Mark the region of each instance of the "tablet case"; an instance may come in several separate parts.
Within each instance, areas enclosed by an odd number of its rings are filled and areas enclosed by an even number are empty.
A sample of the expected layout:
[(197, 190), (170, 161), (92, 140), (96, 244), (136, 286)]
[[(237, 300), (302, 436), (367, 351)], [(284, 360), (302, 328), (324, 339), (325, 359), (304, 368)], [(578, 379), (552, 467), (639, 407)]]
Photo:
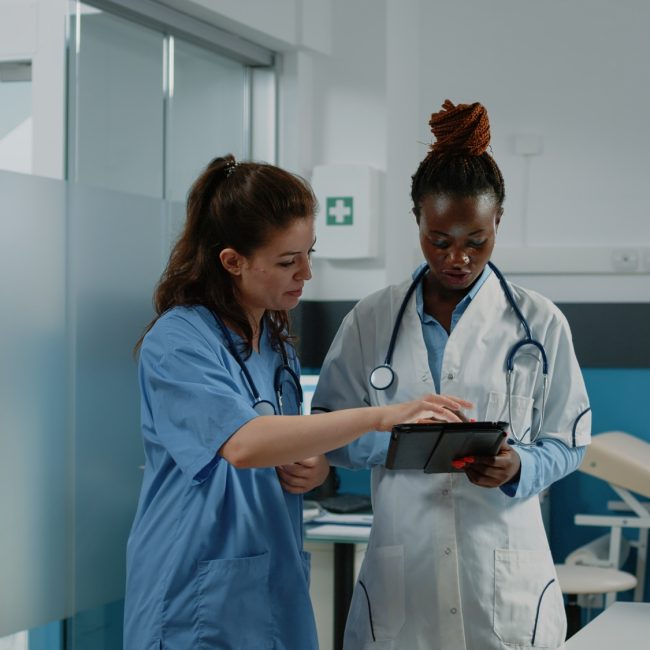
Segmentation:
[(454, 422), (454, 423), (416, 424), (400, 424), (393, 428), (385, 467), (389, 469), (415, 469), (422, 470), (426, 473), (449, 473), (463, 471), (452, 467), (452, 460), (466, 456), (495, 456), (506, 433), (507, 422)]

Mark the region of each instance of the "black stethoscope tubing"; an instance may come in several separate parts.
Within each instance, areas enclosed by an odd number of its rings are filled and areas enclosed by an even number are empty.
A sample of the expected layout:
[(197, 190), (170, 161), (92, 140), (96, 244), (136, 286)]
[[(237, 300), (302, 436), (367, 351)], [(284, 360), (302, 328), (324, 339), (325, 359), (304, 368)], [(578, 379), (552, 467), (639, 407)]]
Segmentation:
[[(387, 352), (384, 363), (374, 368), (370, 375), (369, 380), (372, 387), (378, 390), (384, 390), (391, 386), (395, 378), (395, 372), (392, 368), (391, 363), (398, 334), (404, 314), (410, 299), (417, 287), (430, 268), (426, 264), (419, 272), (411, 284), (400, 306), (391, 335)], [(382, 377), (386, 378), (382, 381)]]
[[(516, 441), (521, 444), (534, 444), (541, 430), (545, 408), (548, 373), (548, 361), (544, 346), (537, 340), (533, 338), (529, 324), (521, 311), (503, 274), (491, 261), (487, 263), (499, 281), (503, 292), (525, 332), (524, 338), (513, 345), (506, 358), (506, 374), (508, 393), (508, 405), (511, 433)], [(539, 426), (535, 435), (530, 436), (531, 443), (523, 443), (527, 431), (519, 435), (512, 429), (512, 387), (511, 380), (514, 369), (515, 358), (518, 351), (523, 347), (531, 344), (539, 351), (542, 362), (543, 388), (542, 399), (542, 407)], [(412, 282), (402, 302), (393, 327), (384, 363), (374, 368), (370, 374), (369, 379), (370, 385), (377, 390), (385, 390), (391, 386), (395, 380), (396, 374), (392, 366), (392, 359), (400, 326), (407, 306), (415, 290), (429, 269), (428, 265), (424, 265)]]
[(220, 317), (213, 311), (213, 316), (225, 339), (230, 353), (241, 368), (253, 400), (253, 409), (260, 415), (274, 415), (278, 413), (283, 414), (283, 403), (282, 374), (286, 372), (290, 376), (298, 398), (298, 406), (302, 407), (303, 395), (300, 380), (296, 372), (290, 367), (284, 344), (280, 341), (280, 352), (282, 360), (282, 364), (276, 368), (274, 375), (274, 388), (278, 405), (278, 409), (268, 400), (263, 399), (260, 395), (255, 383), (244, 361), (238, 351), (230, 333)]
[[(537, 441), (542, 431), (544, 419), (548, 385), (548, 361), (545, 349), (541, 342), (533, 338), (529, 325), (518, 305), (503, 274), (493, 263), (489, 262), (490, 267), (498, 279), (505, 295), (525, 331), (525, 337), (513, 345), (506, 359), (506, 374), (508, 417), (511, 437), (519, 444), (528, 446), (542, 443)], [(512, 377), (514, 370), (515, 358), (518, 351), (528, 345), (535, 347), (540, 354), (542, 362), (542, 375), (543, 379), (542, 392), (542, 402), (537, 430), (533, 433), (530, 428), (521, 433), (517, 433), (513, 424), (512, 407)], [(525, 442), (524, 438), (530, 430), (529, 442)]]
[(545, 376), (548, 374), (548, 362), (546, 353), (542, 344), (538, 340), (533, 339), (529, 324), (520, 309), (503, 274), (492, 262), (488, 262), (488, 264), (500, 282), (503, 291), (510, 305), (513, 309), (525, 332), (525, 338), (515, 344), (511, 349), (506, 361), (507, 370), (512, 373), (514, 366), (514, 358), (517, 351), (522, 347), (526, 345), (532, 345), (539, 350), (542, 361), (542, 371)]

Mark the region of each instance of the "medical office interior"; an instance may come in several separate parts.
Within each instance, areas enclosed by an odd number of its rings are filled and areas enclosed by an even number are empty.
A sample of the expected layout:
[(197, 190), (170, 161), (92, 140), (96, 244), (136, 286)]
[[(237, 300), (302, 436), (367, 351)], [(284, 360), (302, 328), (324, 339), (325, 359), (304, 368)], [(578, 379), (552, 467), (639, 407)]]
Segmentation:
[[(96, 0), (0, 0), (0, 603), (0, 650), (120, 649), (126, 541), (138, 497), (143, 459), (139, 428), (139, 397), (132, 348), (152, 314), (151, 295), (183, 216), (183, 202), (191, 181), (212, 157), (226, 153), (276, 163), (306, 177), (335, 196), (352, 196), (365, 206), (365, 225), (338, 243), (327, 229), (329, 203), (322, 198), (313, 276), (295, 316), (305, 373), (315, 376), (340, 319), (360, 297), (407, 277), (421, 260), (409, 200), (410, 178), (431, 139), (426, 122), (445, 100), (483, 103), (491, 114), (492, 150), (505, 176), (507, 198), (494, 259), (511, 280), (549, 295), (568, 316), (593, 409), (593, 433), (625, 432), (645, 455), (650, 441), (647, 407), (650, 390), (650, 211), (647, 198), (650, 173), (650, 5), (644, 0), (457, 0)], [(612, 541), (615, 566), (641, 579), (637, 587), (617, 594), (619, 600), (650, 602), (649, 575), (645, 572), (650, 476), (635, 469), (640, 479), (621, 496), (604, 476), (578, 470), (544, 494), (544, 512), (555, 563), (564, 563), (577, 548), (584, 564), (609, 566)], [(332, 542), (309, 542), (314, 558), (312, 588), (322, 648), (334, 648)], [(338, 470), (339, 492), (369, 494), (369, 474)], [(579, 603), (598, 614), (604, 599), (583, 597)], [(607, 518), (576, 524), (583, 515)], [(624, 510), (610, 503), (631, 497)]]

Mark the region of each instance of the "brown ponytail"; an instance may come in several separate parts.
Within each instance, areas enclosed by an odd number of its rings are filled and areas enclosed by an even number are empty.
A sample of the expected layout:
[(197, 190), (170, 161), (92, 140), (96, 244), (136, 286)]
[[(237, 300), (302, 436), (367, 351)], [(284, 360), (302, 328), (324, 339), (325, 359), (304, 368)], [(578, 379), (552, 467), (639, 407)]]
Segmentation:
[[(168, 263), (155, 290), (153, 299), (156, 315), (148, 325), (135, 347), (136, 354), (144, 337), (163, 313), (176, 306), (202, 305), (234, 324), (243, 334), (249, 353), (252, 345), (253, 332), (247, 317), (238, 300), (231, 277), (219, 261), (219, 252), (225, 248), (232, 248), (246, 257), (267, 242), (270, 235), (289, 226), (293, 220), (311, 217), (316, 213), (317, 203), (311, 188), (302, 178), (269, 164), (236, 161), (231, 154), (213, 159), (195, 181), (188, 194), (185, 226), (171, 253)], [(288, 339), (288, 315), (284, 310), (266, 313), (266, 319), (274, 345)]]

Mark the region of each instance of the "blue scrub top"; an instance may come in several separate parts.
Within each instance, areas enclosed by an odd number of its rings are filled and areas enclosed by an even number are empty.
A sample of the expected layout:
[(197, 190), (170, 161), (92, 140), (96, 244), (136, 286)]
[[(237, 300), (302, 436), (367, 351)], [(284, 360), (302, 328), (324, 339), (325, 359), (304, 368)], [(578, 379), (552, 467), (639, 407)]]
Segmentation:
[[(137, 511), (127, 546), (127, 576), (124, 631), (124, 650), (175, 649), (318, 649), (316, 628), (309, 596), (309, 557), (302, 549), (302, 497), (283, 492), (274, 468), (237, 469), (216, 453), (225, 441), (256, 414), (245, 378), (208, 309), (198, 307), (176, 307), (159, 318), (144, 340), (140, 354), (141, 416), (145, 455), (144, 477)], [(253, 352), (245, 362), (262, 397), (276, 404), (273, 379), (282, 356), (272, 348), (266, 331), (261, 337), (259, 353)], [(299, 405), (287, 395), (283, 412), (297, 414)], [(293, 367), (299, 369), (293, 350), (289, 350)], [(242, 341), (233, 333), (235, 344)]]

